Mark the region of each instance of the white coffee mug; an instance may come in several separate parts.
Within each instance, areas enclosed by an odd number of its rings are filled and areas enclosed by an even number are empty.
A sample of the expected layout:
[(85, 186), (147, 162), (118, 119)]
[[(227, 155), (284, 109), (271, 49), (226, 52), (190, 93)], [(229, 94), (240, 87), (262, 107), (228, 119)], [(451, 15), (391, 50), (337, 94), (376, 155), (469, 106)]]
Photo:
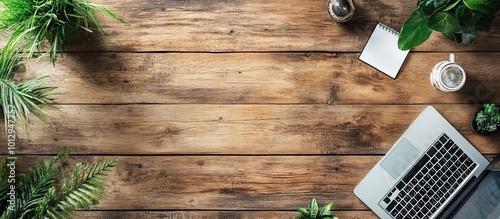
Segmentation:
[(432, 86), (438, 90), (445, 92), (451, 92), (456, 91), (460, 89), (464, 86), (466, 78), (466, 74), (464, 69), (459, 65), (455, 61), (455, 57), (453, 53), (451, 53), (449, 59), (449, 60), (438, 62), (434, 67), (431, 72), (430, 77), (430, 81)]

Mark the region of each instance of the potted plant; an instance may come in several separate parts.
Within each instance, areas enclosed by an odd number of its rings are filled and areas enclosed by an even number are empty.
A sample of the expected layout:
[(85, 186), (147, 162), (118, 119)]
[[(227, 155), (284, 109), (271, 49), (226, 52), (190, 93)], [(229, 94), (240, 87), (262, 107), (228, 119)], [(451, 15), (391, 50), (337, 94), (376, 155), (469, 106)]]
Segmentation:
[(332, 211), (330, 210), (333, 206), (333, 202), (332, 202), (327, 205), (320, 208), (319, 207), (317, 202), (315, 198), (313, 198), (309, 204), (309, 209), (299, 207), (297, 209), (300, 214), (293, 219), (338, 219), (340, 218), (334, 216)]
[[(20, 218), (35, 219), (71, 218), (71, 212), (77, 210), (86, 209), (93, 205), (97, 204), (104, 194), (105, 190), (104, 185), (106, 181), (109, 170), (115, 166), (116, 160), (108, 160), (102, 161), (92, 164), (85, 164), (77, 163), (69, 173), (64, 174), (55, 166), (60, 160), (68, 155), (68, 151), (64, 150), (57, 155), (30, 169), (19, 178), (12, 178), (10, 164), (4, 158), (0, 164), (0, 209), (2, 209), (0, 213), (2, 219), (16, 219)], [(13, 188), (13, 182), (7, 179), (15, 179), (15, 188)]]
[[(87, 2), (87, 0), (0, 0), (2, 8), (0, 11), (0, 29), (8, 30), (12, 31), (12, 38), (17, 38), (24, 43), (20, 44), (26, 51), (28, 59), (32, 58), (35, 54), (48, 53), (52, 62), (55, 64), (57, 52), (64, 52), (69, 41), (73, 38), (81, 36), (77, 31), (83, 31), (89, 33), (93, 32), (90, 27), (90, 23), (94, 25), (104, 38), (105, 34), (93, 11), (98, 11), (115, 19), (123, 23), (127, 23), (121, 17), (108, 10), (105, 6)], [(46, 39), (49, 43), (48, 48), (44, 48)]]
[(402, 50), (406, 50), (411, 49), (425, 42), (430, 36), (433, 31), (438, 31), (448, 38), (458, 43), (462, 43), (467, 45), (473, 42), (476, 38), (477, 31), (489, 31), (490, 29), (492, 20), (500, 8), (500, 0), (417, 0), (417, 7), (403, 25), (398, 40), (398, 47)]
[(500, 107), (492, 103), (486, 103), (475, 113), (473, 118), (471, 122), (471, 126), (474, 131), (479, 134), (483, 134), (484, 135), (493, 133), (497, 131), (500, 125)]

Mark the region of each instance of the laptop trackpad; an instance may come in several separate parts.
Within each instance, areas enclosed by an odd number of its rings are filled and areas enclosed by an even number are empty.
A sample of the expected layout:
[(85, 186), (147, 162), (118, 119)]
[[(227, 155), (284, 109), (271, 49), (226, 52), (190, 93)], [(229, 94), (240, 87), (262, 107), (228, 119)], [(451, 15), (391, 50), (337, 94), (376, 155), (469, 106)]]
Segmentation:
[(395, 147), (384, 159), (381, 163), (381, 166), (396, 180), (404, 171), (407, 167), (413, 163), (420, 155), (420, 153), (407, 139), (403, 138)]

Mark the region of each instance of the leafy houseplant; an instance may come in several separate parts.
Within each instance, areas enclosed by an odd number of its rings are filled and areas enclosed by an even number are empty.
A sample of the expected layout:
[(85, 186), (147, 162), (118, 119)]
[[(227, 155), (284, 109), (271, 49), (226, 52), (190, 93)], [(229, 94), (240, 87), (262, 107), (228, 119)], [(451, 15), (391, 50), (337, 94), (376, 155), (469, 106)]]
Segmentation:
[(492, 133), (497, 131), (500, 125), (500, 109), (497, 105), (490, 103), (486, 103), (488, 104), (484, 104), (482, 108), (477, 111), (471, 123), (472, 128), (478, 133), (481, 134), (487, 134)]
[(103, 38), (105, 37), (104, 31), (95, 16), (93, 11), (98, 11), (124, 23), (126, 22), (119, 16), (110, 11), (104, 6), (87, 2), (86, 0), (0, 0), (3, 5), (3, 10), (0, 11), (0, 29), (12, 30), (12, 38), (21, 38), (23, 48), (27, 49), (28, 59), (32, 58), (36, 54), (41, 54), (44, 49), (44, 42), (48, 39), (49, 45), (45, 52), (50, 54), (50, 59), (54, 65), (58, 51), (64, 52), (68, 43), (72, 37), (76, 37), (78, 29), (89, 33), (93, 32), (89, 26), (91, 24), (95, 25)]
[(448, 38), (458, 43), (462, 43), (467, 45), (473, 42), (476, 38), (477, 31), (489, 31), (491, 27), (491, 22), (500, 8), (500, 0), (417, 0), (417, 7), (406, 21), (401, 30), (398, 41), (398, 47), (402, 50), (406, 50), (411, 49), (425, 42), (430, 36), (433, 31), (442, 32)]
[(315, 198), (313, 198), (309, 204), (309, 210), (304, 208), (297, 208), (297, 211), (299, 211), (300, 215), (295, 217), (294, 219), (338, 219), (340, 218), (334, 216), (331, 210), (333, 206), (333, 202), (332, 202), (327, 205), (320, 208), (319, 207), (317, 202)]
[(69, 173), (63, 173), (55, 166), (60, 160), (68, 155), (68, 151), (64, 150), (56, 156), (46, 160), (41, 164), (29, 169), (26, 174), (21, 175), (21, 181), (17, 182), (15, 194), (15, 205), (10, 205), (8, 201), (11, 197), (7, 195), (10, 191), (10, 182), (7, 182), (9, 171), (7, 159), (3, 159), (0, 168), (0, 199), (1, 219), (20, 219), (71, 218), (71, 212), (80, 209), (84, 209), (96, 204), (104, 194), (105, 189), (104, 184), (107, 178), (107, 173), (109, 169), (115, 166), (116, 160), (111, 160), (101, 161), (94, 164), (85, 164), (77, 163)]

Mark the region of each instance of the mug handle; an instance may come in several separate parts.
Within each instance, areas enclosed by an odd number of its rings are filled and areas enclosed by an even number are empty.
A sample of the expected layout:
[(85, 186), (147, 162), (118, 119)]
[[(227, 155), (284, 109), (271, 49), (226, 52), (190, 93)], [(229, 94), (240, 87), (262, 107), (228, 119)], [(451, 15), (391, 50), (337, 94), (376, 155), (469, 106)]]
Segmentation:
[(454, 53), (451, 53), (449, 58), (450, 62), (455, 63), (455, 57)]

